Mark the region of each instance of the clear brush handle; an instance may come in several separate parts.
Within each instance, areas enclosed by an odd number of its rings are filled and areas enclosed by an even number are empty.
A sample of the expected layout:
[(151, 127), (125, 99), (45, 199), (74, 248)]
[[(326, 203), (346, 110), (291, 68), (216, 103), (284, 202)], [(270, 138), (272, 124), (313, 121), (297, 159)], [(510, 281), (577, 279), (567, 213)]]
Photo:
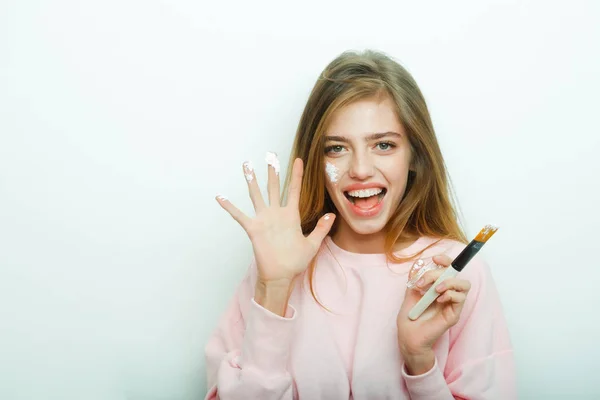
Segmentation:
[(440, 294), (436, 292), (436, 287), (445, 280), (456, 276), (459, 272), (450, 266), (446, 268), (446, 269), (442, 274), (429, 289), (411, 310), (408, 315), (409, 319), (414, 320), (418, 319), (421, 315), (437, 298)]

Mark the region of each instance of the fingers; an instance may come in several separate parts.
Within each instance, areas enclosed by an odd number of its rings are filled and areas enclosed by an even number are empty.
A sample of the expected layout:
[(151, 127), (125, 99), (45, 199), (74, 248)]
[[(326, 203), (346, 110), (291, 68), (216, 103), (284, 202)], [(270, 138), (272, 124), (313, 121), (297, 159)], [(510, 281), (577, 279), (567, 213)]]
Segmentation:
[(439, 268), (427, 272), (416, 282), (417, 289), (424, 291), (428, 290), (431, 285), (441, 276), (445, 269), (446, 268)]
[(288, 193), (286, 206), (298, 209), (300, 195), (303, 176), (303, 162), (301, 158), (296, 158), (293, 164), (292, 169), (292, 173)]
[(266, 156), (266, 161), (268, 165), (268, 183), (267, 187), (268, 191), (269, 203), (271, 206), (276, 205), (280, 206), (280, 183), (279, 174), (280, 166), (279, 161), (276, 154), (269, 151)]
[[(446, 268), (439, 268), (426, 272), (416, 284), (416, 289), (419, 290), (424, 291), (429, 289), (430, 285), (434, 283), (444, 272)], [(450, 267), (452, 260), (449, 256), (443, 254), (441, 255), (437, 255), (433, 257), (432, 261), (440, 267)]]
[(311, 243), (315, 249), (318, 249), (321, 245), (322, 242), (329, 232), (335, 220), (335, 214), (329, 213), (320, 218), (314, 230), (310, 234), (307, 238)]
[(469, 281), (462, 279), (450, 278), (445, 280), (436, 287), (436, 291), (441, 294), (436, 300), (436, 301), (441, 304), (451, 305), (451, 311), (447, 310), (445, 316), (447, 321), (450, 321), (451, 324), (455, 324), (458, 320), (459, 315), (464, 305), (466, 298), (471, 287), (471, 285)]
[(438, 297), (436, 301), (440, 303), (454, 303), (458, 304), (463, 303), (466, 299), (466, 292), (460, 292), (452, 290), (446, 290), (442, 295)]
[(465, 292), (465, 293), (469, 291), (471, 287), (471, 283), (467, 280), (455, 278), (450, 278), (445, 280), (436, 287), (436, 292), (441, 293), (447, 290), (452, 290), (460, 292)]
[(248, 186), (250, 197), (255, 209), (256, 213), (260, 212), (260, 211), (266, 207), (265, 203), (255, 176), (254, 168), (251, 162), (248, 161), (243, 163), (243, 167), (244, 175), (248, 184)]
[[(438, 293), (442, 293), (447, 290), (453, 290), (461, 292), (467, 292), (470, 290), (471, 286), (470, 282), (467, 280), (456, 278), (448, 278), (436, 286), (436, 290)], [(423, 276), (417, 283), (417, 287), (422, 290), (426, 290), (441, 276), (445, 269), (440, 269), (438, 270), (429, 271), (423, 275)]]
[(437, 264), (441, 266), (447, 267), (451, 265), (452, 259), (448, 256), (444, 254), (440, 254), (442, 255), (437, 255), (433, 257), (433, 261)]
[(249, 218), (229, 201), (226, 197), (220, 195), (216, 197), (217, 201), (221, 206), (224, 209), (231, 215), (234, 220), (235, 220), (241, 225), (243, 229), (247, 231), (247, 227), (249, 226), (250, 218)]

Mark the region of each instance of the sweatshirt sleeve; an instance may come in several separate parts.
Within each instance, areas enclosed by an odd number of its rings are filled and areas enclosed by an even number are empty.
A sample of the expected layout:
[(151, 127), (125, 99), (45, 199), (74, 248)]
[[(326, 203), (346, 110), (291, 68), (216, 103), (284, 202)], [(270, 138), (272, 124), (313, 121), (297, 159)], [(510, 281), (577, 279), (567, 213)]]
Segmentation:
[(471, 281), (471, 288), (461, 314), (459, 322), (448, 331), (449, 348), (444, 368), (440, 368), (439, 358), (443, 356), (438, 354), (433, 368), (424, 374), (416, 376), (409, 376), (403, 367), (403, 376), (412, 400), (465, 399), (498, 399), (509, 400), (517, 398), (514, 356), (507, 326), (499, 296), (488, 265), (480, 258), (476, 256), (458, 277)]
[(294, 391), (292, 379), (287, 370), (289, 351), (295, 319), (295, 310), (289, 305), (284, 317), (275, 314), (258, 305), (254, 300), (255, 266), (253, 262), (247, 275), (238, 288), (228, 308), (220, 320), (217, 328), (210, 338), (205, 348), (208, 392), (204, 400), (253, 399), (293, 399)]

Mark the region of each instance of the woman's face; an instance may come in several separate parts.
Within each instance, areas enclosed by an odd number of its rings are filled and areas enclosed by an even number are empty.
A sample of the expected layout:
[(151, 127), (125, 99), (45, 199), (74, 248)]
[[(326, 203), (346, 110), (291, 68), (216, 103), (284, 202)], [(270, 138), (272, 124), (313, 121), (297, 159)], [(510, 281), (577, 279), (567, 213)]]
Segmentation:
[(326, 187), (330, 197), (338, 210), (338, 233), (350, 229), (359, 234), (367, 235), (377, 233), (383, 229), (405, 193), (411, 157), (410, 145), (406, 134), (394, 110), (396, 106), (388, 96), (356, 101), (336, 111), (326, 131), (325, 153)]

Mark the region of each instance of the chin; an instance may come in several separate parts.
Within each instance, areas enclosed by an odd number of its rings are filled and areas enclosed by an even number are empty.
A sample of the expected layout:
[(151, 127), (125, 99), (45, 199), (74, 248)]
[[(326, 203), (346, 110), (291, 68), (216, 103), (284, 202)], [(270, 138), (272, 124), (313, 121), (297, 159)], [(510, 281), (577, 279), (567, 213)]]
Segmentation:
[(360, 220), (353, 218), (346, 219), (346, 222), (351, 229), (356, 233), (360, 235), (370, 235), (378, 233), (382, 231), (385, 227), (386, 223), (386, 219), (381, 216), (379, 218)]

